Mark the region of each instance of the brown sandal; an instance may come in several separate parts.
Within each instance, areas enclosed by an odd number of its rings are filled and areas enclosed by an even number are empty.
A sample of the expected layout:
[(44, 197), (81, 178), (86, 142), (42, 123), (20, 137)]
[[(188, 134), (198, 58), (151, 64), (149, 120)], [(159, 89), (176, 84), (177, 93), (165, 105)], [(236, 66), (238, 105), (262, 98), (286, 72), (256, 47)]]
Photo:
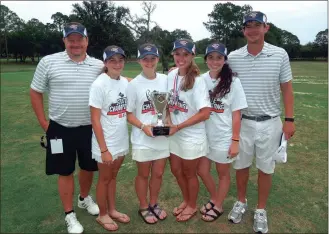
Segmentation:
[(195, 214), (196, 216), (197, 211), (196, 209), (193, 213), (185, 214), (181, 214), (181, 216), (179, 217), (186, 216), (191, 216), (187, 219), (184, 219), (182, 220), (177, 217), (176, 220), (178, 222), (186, 222), (191, 219)]
[[(110, 231), (114, 231), (118, 230), (119, 227), (118, 226), (111, 218), (112, 221), (108, 223), (106, 223), (102, 222), (99, 216), (96, 218), (96, 220), (105, 230)], [(106, 226), (106, 225), (110, 225), (111, 224), (117, 227), (115, 228), (117, 229), (111, 229), (107, 227)]]

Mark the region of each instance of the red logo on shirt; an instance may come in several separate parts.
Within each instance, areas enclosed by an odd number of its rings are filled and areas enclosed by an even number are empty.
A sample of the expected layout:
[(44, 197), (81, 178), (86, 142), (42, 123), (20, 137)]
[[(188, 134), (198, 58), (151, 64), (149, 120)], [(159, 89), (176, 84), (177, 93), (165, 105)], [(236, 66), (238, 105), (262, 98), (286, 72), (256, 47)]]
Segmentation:
[(152, 115), (155, 115), (155, 111), (153, 105), (152, 106), (151, 100), (148, 94), (146, 92), (146, 96), (148, 100), (143, 103), (142, 106), (142, 114), (144, 114), (150, 112), (151, 112)]
[(213, 91), (209, 90), (209, 94), (211, 103), (211, 112), (220, 113), (224, 113), (224, 105), (221, 101), (221, 98), (219, 98), (215, 97), (215, 99), (212, 95), (211, 96), (212, 92)]
[(108, 110), (107, 115), (118, 115), (119, 118), (126, 116), (127, 99), (120, 91), (119, 96), (119, 98), (118, 98), (116, 103), (112, 103), (109, 107), (109, 112)]
[(173, 95), (173, 96), (169, 102), (168, 101), (169, 111), (171, 112), (175, 112), (173, 111), (177, 110), (181, 112), (187, 113), (188, 111), (187, 104), (183, 101), (179, 99), (179, 96), (175, 97), (175, 95)]

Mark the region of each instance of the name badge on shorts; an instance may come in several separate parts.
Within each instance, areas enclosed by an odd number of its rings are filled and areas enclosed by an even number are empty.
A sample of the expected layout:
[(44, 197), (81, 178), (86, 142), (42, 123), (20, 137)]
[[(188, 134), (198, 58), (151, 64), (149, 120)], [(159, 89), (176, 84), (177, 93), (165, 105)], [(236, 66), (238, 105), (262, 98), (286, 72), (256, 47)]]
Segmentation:
[(63, 153), (63, 148), (62, 139), (57, 139), (57, 138), (55, 139), (50, 139), (51, 151), (52, 154), (58, 154)]

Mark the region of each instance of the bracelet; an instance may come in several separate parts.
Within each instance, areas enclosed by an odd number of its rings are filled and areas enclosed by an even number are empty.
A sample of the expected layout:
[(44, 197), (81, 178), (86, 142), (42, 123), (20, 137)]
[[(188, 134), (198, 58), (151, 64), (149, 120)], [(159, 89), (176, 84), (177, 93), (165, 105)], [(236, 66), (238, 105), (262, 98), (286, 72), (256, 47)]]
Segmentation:
[(239, 139), (233, 139), (232, 137), (232, 141), (240, 142), (239, 141)]
[(176, 127), (179, 131), (180, 129), (177, 124)]
[(101, 151), (101, 153), (104, 153), (108, 151), (108, 149), (104, 150), (106, 151)]
[(142, 131), (145, 126), (143, 123), (140, 128)]
[(294, 118), (287, 118), (286, 116), (285, 121), (291, 122), (294, 122)]

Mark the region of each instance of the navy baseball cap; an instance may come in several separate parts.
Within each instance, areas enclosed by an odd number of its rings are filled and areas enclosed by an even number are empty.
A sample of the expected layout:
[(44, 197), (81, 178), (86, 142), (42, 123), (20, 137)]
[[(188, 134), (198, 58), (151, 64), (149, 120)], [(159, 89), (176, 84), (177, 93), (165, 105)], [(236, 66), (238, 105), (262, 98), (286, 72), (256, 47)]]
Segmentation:
[(148, 43), (141, 45), (138, 49), (138, 53), (137, 58), (140, 59), (144, 58), (147, 55), (153, 55), (157, 57), (159, 57), (159, 53), (158, 48), (153, 44)]
[(126, 57), (125, 53), (123, 49), (117, 46), (113, 45), (114, 46), (109, 46), (106, 48), (105, 49), (103, 55), (103, 59), (104, 61), (110, 58), (116, 54), (119, 54), (123, 56), (124, 57)]
[(191, 40), (185, 39), (179, 39), (174, 42), (174, 46), (172, 51), (174, 51), (179, 48), (182, 48), (186, 50), (190, 53), (195, 54), (195, 45)]
[(227, 49), (224, 44), (218, 43), (219, 42), (215, 42), (207, 46), (204, 58), (206, 58), (209, 53), (213, 52), (217, 52), (225, 57), (226, 60), (227, 56)]
[(64, 26), (63, 31), (63, 37), (65, 38), (71, 34), (73, 33), (77, 33), (85, 37), (87, 37), (87, 32), (86, 28), (82, 24), (72, 22), (74, 23), (70, 23)]
[(256, 21), (260, 23), (265, 23), (266, 25), (267, 21), (267, 18), (265, 14), (259, 11), (255, 11), (251, 12), (245, 15), (243, 19), (243, 25), (244, 25), (248, 22), (252, 21)]

